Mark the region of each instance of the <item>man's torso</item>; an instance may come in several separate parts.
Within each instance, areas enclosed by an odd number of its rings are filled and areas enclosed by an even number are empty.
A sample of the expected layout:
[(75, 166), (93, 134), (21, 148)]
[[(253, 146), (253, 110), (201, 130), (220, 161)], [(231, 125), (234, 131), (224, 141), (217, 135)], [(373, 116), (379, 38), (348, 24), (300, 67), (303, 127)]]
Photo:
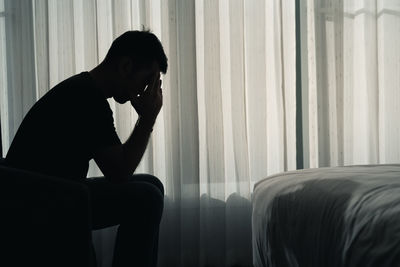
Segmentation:
[(108, 146), (120, 144), (120, 141), (115, 131), (111, 110), (106, 99), (100, 90), (96, 88), (88, 72), (83, 72), (64, 81), (53, 88), (34, 105), (25, 117), (19, 128), (6, 157), (6, 163), (10, 166), (75, 180), (80, 180), (85, 178), (87, 174), (89, 161), (96, 151)]

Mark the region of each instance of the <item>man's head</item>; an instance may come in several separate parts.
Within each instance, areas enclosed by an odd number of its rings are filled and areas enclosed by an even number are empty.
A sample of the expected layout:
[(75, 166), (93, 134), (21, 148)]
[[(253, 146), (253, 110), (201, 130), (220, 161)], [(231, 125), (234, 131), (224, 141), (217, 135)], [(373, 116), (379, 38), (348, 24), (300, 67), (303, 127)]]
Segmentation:
[(168, 62), (161, 43), (155, 35), (148, 31), (128, 31), (123, 34), (114, 40), (102, 64), (115, 71), (117, 75), (115, 89), (113, 95), (114, 99), (119, 103), (123, 103), (142, 93), (155, 75), (160, 72), (164, 74), (167, 72)]

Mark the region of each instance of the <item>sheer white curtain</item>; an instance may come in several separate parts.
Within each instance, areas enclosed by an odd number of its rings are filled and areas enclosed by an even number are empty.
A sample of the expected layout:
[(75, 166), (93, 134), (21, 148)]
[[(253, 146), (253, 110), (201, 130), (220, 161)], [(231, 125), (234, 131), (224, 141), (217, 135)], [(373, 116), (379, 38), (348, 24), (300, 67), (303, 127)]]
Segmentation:
[[(102, 60), (113, 39), (126, 30), (139, 29), (145, 24), (161, 39), (169, 59), (169, 72), (163, 79), (165, 103), (146, 153), (137, 171), (152, 173), (160, 178), (166, 189), (165, 208), (161, 226), (159, 258), (159, 266), (251, 266), (251, 194), (254, 183), (267, 175), (296, 168), (295, 10), (294, 1), (258, 0), (251, 1), (237, 0), (168, 0), (113, 0), (74, 0), (68, 1), (46, 0), (22, 1), (1, 0), (0, 34), (1, 115), (4, 155), (20, 122), (33, 103), (53, 86), (69, 76), (92, 68)], [(120, 106), (110, 101), (115, 117), (116, 128), (123, 141), (129, 136), (137, 115), (129, 105)], [(101, 267), (110, 265), (115, 228), (96, 232), (94, 238)], [(92, 162), (89, 176), (102, 175)]]
[[(0, 106), (3, 152), (4, 156), (23, 117), (35, 101), (58, 82), (80, 71), (89, 70), (102, 60), (113, 39), (124, 31), (148, 26), (162, 41), (169, 59), (169, 72), (163, 79), (165, 103), (146, 153), (137, 172), (151, 172), (161, 179), (166, 189), (165, 207), (160, 236), (160, 266), (245, 266), (251, 264), (251, 194), (254, 183), (267, 175), (296, 168), (296, 142), (302, 142), (304, 167), (311, 167), (400, 162), (400, 122), (397, 118), (400, 109), (400, 2), (396, 0), (314, 0), (300, 1), (302, 117), (296, 115), (296, 78), (295, 1), (263, 0), (167, 0), (72, 0), (68, 1), (46, 0), (0, 0)], [(110, 101), (115, 117), (115, 123), (122, 140), (129, 136), (137, 115), (129, 105), (120, 106)], [(96, 232), (94, 237), (101, 266), (109, 266), (115, 228)], [(303, 141), (296, 136), (296, 120), (301, 120)], [(89, 176), (102, 175), (92, 163)]]
[(301, 1), (302, 67), (304, 150), (305, 167), (331, 166), (357, 164), (396, 163), (400, 162), (400, 122), (398, 118), (400, 111), (400, 0), (309, 0)]

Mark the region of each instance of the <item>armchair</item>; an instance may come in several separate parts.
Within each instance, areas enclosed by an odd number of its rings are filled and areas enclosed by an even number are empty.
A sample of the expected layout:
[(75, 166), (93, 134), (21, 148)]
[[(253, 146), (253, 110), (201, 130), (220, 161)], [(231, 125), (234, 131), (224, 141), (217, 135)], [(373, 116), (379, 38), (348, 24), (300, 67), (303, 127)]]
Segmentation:
[(61, 266), (86, 267), (96, 265), (91, 238), (91, 230), (89, 204), (90, 199), (88, 189), (82, 184), (55, 177), (51, 177), (40, 174), (8, 167), (4, 163), (4, 159), (0, 158), (0, 247), (0, 266)]

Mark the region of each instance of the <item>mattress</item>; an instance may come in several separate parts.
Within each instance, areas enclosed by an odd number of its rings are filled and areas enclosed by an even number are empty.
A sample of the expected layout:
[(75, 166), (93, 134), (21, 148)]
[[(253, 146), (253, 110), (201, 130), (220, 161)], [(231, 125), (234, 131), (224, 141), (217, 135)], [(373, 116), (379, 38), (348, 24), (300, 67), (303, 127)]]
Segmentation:
[(394, 165), (371, 165), (325, 168), (309, 169), (293, 171), (267, 177), (255, 184), (252, 200), (253, 205), (252, 222), (253, 262), (255, 267), (264, 266), (305, 266), (309, 267), (316, 266), (320, 267), (339, 266), (400, 266), (400, 164)]

